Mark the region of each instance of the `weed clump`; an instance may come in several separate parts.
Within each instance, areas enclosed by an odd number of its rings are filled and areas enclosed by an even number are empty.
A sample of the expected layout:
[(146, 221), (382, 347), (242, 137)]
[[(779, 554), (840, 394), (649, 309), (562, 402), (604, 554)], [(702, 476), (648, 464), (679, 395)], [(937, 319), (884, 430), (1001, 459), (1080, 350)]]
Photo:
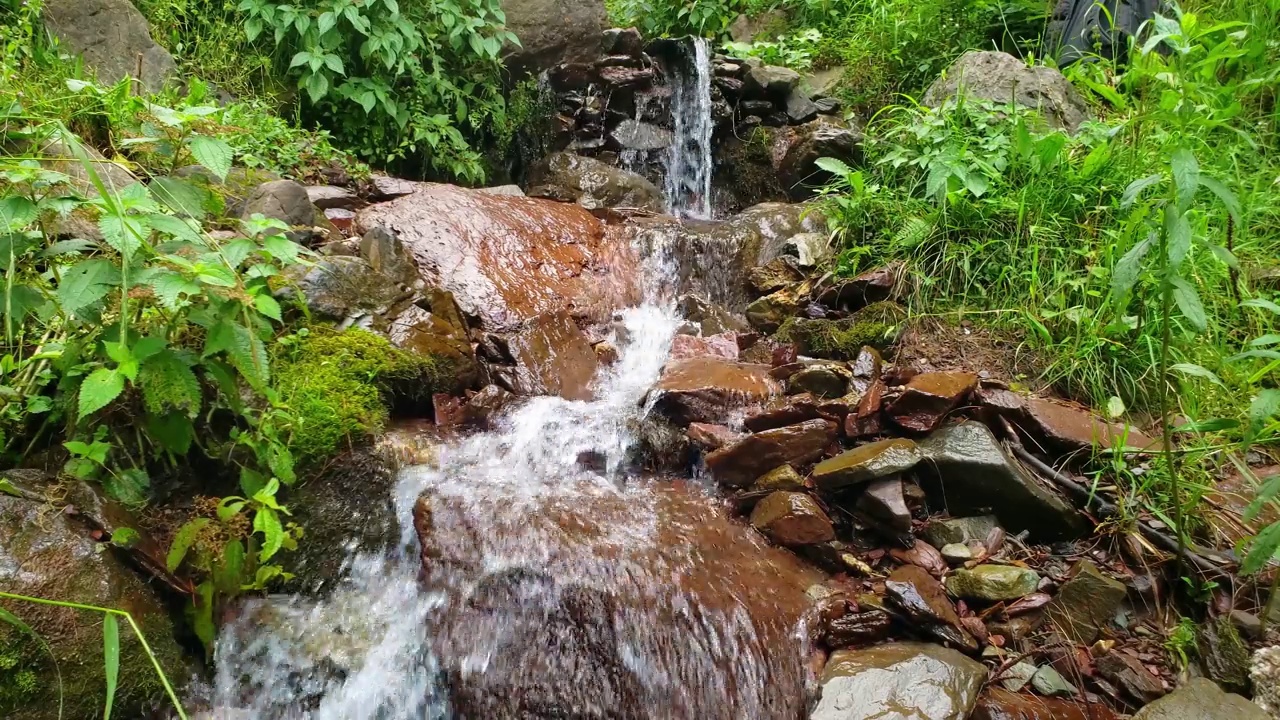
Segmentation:
[(367, 331), (355, 328), (340, 332), (329, 329), (317, 329), (300, 336), (275, 361), (281, 401), (292, 411), (294, 419), (289, 445), (296, 458), (304, 464), (316, 465), (334, 456), (344, 448), (370, 438), (384, 427), (394, 406), (424, 403), (434, 390), (449, 384), (450, 364), (435, 357), (423, 357), (396, 348), (385, 338)]
[(802, 355), (840, 360), (853, 360), (863, 346), (870, 346), (882, 352), (895, 342), (902, 322), (906, 319), (906, 312), (901, 306), (891, 302), (879, 302), (867, 306), (848, 317), (840, 319), (813, 319), (796, 317), (790, 318), (781, 325), (775, 337), (781, 341), (795, 344)]

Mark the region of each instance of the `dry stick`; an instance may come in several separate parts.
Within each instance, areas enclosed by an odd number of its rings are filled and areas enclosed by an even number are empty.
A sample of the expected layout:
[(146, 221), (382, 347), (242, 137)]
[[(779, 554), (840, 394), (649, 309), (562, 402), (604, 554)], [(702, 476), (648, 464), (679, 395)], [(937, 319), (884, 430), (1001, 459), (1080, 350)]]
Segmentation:
[[(1092, 505), (1099, 515), (1110, 516), (1117, 514), (1118, 510), (1115, 505), (1052, 467), (1026, 450), (1019, 439), (1015, 430), (1006, 418), (1000, 418), (1009, 438), (1011, 448), (1015, 455), (1032, 467), (1035, 471), (1067, 492), (1080, 502), (1087, 511)], [(1154, 544), (1169, 552), (1176, 554), (1181, 550), (1185, 558), (1204, 573), (1230, 579), (1231, 573), (1219, 567), (1188, 547), (1181, 547), (1177, 540), (1145, 524), (1139, 520), (1136, 524), (1141, 534)]]

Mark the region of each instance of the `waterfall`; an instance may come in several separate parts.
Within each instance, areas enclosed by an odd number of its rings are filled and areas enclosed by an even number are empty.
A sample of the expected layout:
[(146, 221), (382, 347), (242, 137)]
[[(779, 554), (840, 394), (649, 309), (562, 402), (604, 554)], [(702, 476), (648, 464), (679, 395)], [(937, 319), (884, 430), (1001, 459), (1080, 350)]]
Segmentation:
[(704, 38), (692, 38), (692, 61), (673, 76), (671, 102), (674, 130), (674, 138), (668, 153), (664, 192), (669, 207), (676, 216), (709, 220), (711, 216), (712, 131), (711, 64), (708, 43)]

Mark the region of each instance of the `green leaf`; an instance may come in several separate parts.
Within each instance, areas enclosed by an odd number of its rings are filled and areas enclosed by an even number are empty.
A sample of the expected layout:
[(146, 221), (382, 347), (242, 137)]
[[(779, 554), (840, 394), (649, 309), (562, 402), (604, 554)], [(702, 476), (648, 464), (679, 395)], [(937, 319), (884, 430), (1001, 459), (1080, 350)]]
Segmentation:
[[(150, 189), (161, 202), (179, 215), (195, 218), (203, 218), (208, 214), (206, 209), (211, 197), (208, 190), (186, 180), (172, 177), (158, 177), (151, 182)], [(199, 236), (177, 218), (162, 215), (149, 219), (153, 227), (164, 232), (187, 239), (193, 235), (198, 240)], [(165, 227), (159, 226), (155, 221), (163, 217), (175, 222), (161, 221)], [(179, 229), (179, 225), (186, 227), (185, 231)]]
[(1216, 374), (1200, 365), (1191, 363), (1178, 363), (1171, 366), (1169, 369), (1174, 372), (1206, 379), (1216, 384), (1225, 388), (1226, 386)]
[(313, 104), (318, 104), (327, 94), (329, 87), (329, 83), (327, 77), (321, 73), (316, 72), (309, 74), (303, 84), (307, 92), (310, 100)]
[(109, 496), (130, 507), (138, 507), (146, 503), (150, 484), (150, 478), (144, 470), (137, 468), (130, 468), (111, 474), (103, 481), (103, 485)]
[(320, 14), (317, 20), (317, 33), (320, 37), (324, 35), (335, 26), (337, 21), (334, 11), (327, 11)]
[(1113, 295), (1117, 300), (1126, 297), (1136, 283), (1140, 275), (1143, 260), (1150, 250), (1153, 244), (1153, 239), (1148, 237), (1131, 248), (1115, 265), (1112, 275), (1112, 289)]
[(0, 231), (7, 232), (17, 232), (34, 222), (38, 214), (37, 205), (27, 198), (17, 195), (9, 195), (0, 199)]
[(212, 580), (206, 580), (197, 586), (195, 596), (189, 608), (191, 626), (197, 637), (202, 643), (208, 656), (212, 656), (217, 630), (213, 618), (215, 588)]
[(106, 689), (104, 704), (104, 720), (110, 720), (119, 676), (120, 651), (119, 628), (115, 613), (103, 613), (103, 634), (104, 670)]
[(131, 257), (141, 247), (146, 231), (140, 219), (136, 217), (111, 214), (105, 214), (99, 220), (98, 226), (106, 242), (124, 257)]
[(212, 579), (218, 592), (228, 596), (233, 596), (239, 593), (244, 581), (245, 551), (243, 543), (239, 538), (233, 538), (224, 545), (221, 557), (213, 568)]
[(91, 373), (81, 384), (79, 395), (78, 412), (80, 418), (84, 418), (101, 409), (117, 398), (124, 390), (124, 376), (114, 369), (98, 368)]
[(1280, 475), (1275, 475), (1270, 478), (1259, 488), (1255, 497), (1246, 508), (1242, 516), (1244, 522), (1252, 522), (1258, 515), (1267, 502), (1271, 501), (1277, 494), (1280, 494)]
[(278, 322), (282, 321), (281, 309), (279, 303), (272, 297), (268, 294), (264, 293), (254, 297), (254, 305), (259, 313)]
[(266, 562), (278, 552), (284, 543), (284, 533), (282, 524), (276, 511), (267, 507), (261, 507), (256, 511), (253, 525), (256, 532), (261, 532), (263, 536), (263, 545), (259, 556), (260, 562)]
[(272, 234), (262, 238), (262, 247), (267, 253), (284, 264), (292, 264), (296, 262), (302, 247), (281, 234)]
[(1181, 277), (1173, 277), (1171, 281), (1173, 288), (1172, 294), (1176, 304), (1188, 322), (1198, 331), (1204, 331), (1209, 326), (1203, 305), (1196, 289)]
[(1280, 411), (1280, 390), (1274, 389), (1264, 389), (1256, 396), (1251, 403), (1249, 411), (1249, 437), (1250, 443), (1262, 430)]
[(1236, 195), (1220, 181), (1210, 176), (1201, 175), (1199, 179), (1200, 185), (1210, 190), (1222, 202), (1238, 226), (1242, 223), (1242, 211), (1240, 203)]
[(110, 543), (119, 547), (129, 548), (134, 546), (140, 541), (141, 536), (136, 530), (126, 527), (121, 527), (111, 531)]
[(211, 328), (206, 339), (204, 356), (207, 357), (217, 352), (225, 352), (230, 362), (247, 382), (256, 389), (260, 390), (266, 386), (270, 378), (269, 364), (264, 344), (258, 336), (242, 325), (228, 321), (223, 321)]
[(218, 139), (200, 135), (195, 135), (188, 140), (188, 148), (197, 162), (215, 174), (220, 180), (224, 180), (231, 169), (234, 157), (234, 152), (231, 146), (224, 141)]
[(175, 535), (166, 559), (166, 566), (169, 572), (174, 572), (182, 563), (190, 549), (197, 539), (201, 531), (211, 522), (209, 518), (199, 517), (191, 520), (184, 524)]
[(149, 283), (152, 289), (164, 308), (171, 311), (176, 310), (187, 304), (185, 297), (196, 297), (200, 295), (202, 290), (198, 284), (177, 272), (170, 270), (160, 270), (151, 277)]
[(338, 75), (345, 75), (345, 70), (341, 60), (337, 55), (329, 54), (324, 57), (324, 63), (327, 68)]
[(110, 260), (103, 258), (90, 258), (72, 266), (64, 272), (58, 285), (58, 303), (64, 313), (74, 316), (81, 316), (81, 311), (101, 300), (112, 288), (120, 285), (120, 271)]
[(1192, 229), (1187, 213), (1179, 211), (1176, 207), (1170, 205), (1165, 208), (1165, 219), (1166, 247), (1170, 271), (1176, 272), (1189, 252), (1192, 241)]
[(1112, 419), (1118, 418), (1124, 414), (1125, 410), (1125, 405), (1122, 399), (1116, 396), (1111, 396), (1106, 403), (1106, 408), (1107, 416)]
[(220, 252), (228, 267), (233, 268), (238, 268), (244, 261), (248, 257), (259, 248), (257, 244), (246, 238), (238, 238), (220, 247)]
[(1121, 202), (1121, 208), (1127, 208), (1133, 205), (1136, 200), (1145, 190), (1162, 181), (1163, 177), (1157, 173), (1134, 181), (1128, 186), (1122, 195)]
[(1201, 185), (1199, 165), (1193, 153), (1189, 148), (1182, 147), (1175, 150), (1171, 158), (1171, 165), (1179, 206), (1185, 208), (1189, 206), (1196, 192)]
[(1252, 543), (1246, 557), (1239, 568), (1242, 575), (1249, 575), (1257, 572), (1266, 566), (1280, 547), (1280, 522), (1269, 525), (1260, 531)]
[(170, 412), (163, 416), (159, 416), (148, 413), (146, 429), (148, 435), (157, 441), (164, 450), (180, 457), (185, 456), (189, 451), (194, 439), (194, 427), (189, 417), (185, 414), (178, 412)]
[(1230, 268), (1238, 271), (1240, 267), (1239, 261), (1231, 251), (1222, 246), (1213, 244), (1208, 245), (1210, 251), (1218, 260), (1222, 262)]
[(176, 353), (170, 350), (164, 350), (147, 359), (141, 366), (138, 382), (143, 394), (144, 406), (149, 413), (160, 416), (173, 410), (193, 418), (200, 410), (202, 403), (201, 386), (190, 366)]

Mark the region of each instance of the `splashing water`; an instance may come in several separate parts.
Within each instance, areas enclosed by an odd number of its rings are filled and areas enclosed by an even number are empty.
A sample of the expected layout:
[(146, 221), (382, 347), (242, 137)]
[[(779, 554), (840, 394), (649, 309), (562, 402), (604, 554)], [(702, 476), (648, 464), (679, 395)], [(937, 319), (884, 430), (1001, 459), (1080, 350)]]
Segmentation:
[[(345, 579), (324, 598), (270, 598), (252, 602), (223, 631), (216, 648), (217, 673), (211, 695), (216, 717), (268, 720), (486, 720), (560, 718), (579, 720), (780, 720), (800, 716), (805, 704), (805, 588), (818, 578), (787, 553), (768, 547), (750, 531), (729, 520), (713, 495), (689, 481), (650, 477), (637, 471), (632, 457), (646, 416), (642, 398), (661, 372), (680, 321), (672, 295), (680, 264), (698, 260), (675, 256), (680, 242), (672, 235), (644, 239), (646, 302), (618, 314), (614, 339), (621, 359), (597, 377), (591, 402), (534, 396), (499, 420), (496, 429), (440, 446), (435, 463), (402, 469), (393, 495), (401, 534), (389, 552), (352, 555)], [(699, 64), (705, 64), (706, 45), (698, 41)], [(707, 209), (706, 194), (689, 207)]]
[(674, 74), (672, 90), (672, 110), (674, 125), (674, 139), (668, 154), (668, 165), (664, 189), (669, 209), (679, 217), (706, 219), (711, 217), (712, 134), (711, 65), (707, 41), (702, 38), (692, 38), (692, 62), (688, 72)]

